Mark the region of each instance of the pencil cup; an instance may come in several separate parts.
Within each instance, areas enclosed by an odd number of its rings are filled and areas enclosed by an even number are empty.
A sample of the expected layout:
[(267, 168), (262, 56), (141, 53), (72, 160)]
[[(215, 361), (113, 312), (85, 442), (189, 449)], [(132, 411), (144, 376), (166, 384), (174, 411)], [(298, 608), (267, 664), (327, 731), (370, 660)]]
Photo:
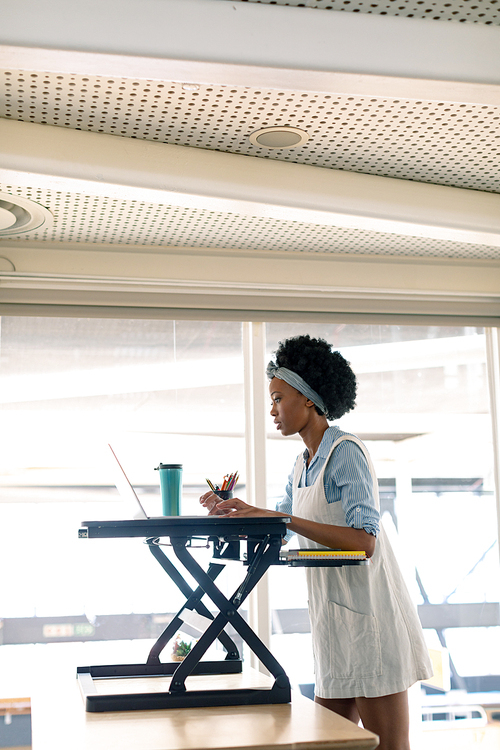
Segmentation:
[(233, 498), (233, 491), (231, 490), (216, 490), (215, 493), (217, 495), (223, 500), (225, 500)]
[(162, 514), (165, 516), (177, 516), (181, 515), (182, 477), (182, 464), (165, 464), (161, 463), (154, 469), (159, 471), (161, 495), (162, 501)]

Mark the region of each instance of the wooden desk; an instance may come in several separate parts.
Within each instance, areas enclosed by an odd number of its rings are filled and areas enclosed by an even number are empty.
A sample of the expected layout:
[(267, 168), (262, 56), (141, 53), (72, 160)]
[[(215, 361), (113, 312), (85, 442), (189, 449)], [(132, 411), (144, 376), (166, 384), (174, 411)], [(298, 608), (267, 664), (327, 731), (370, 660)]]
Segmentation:
[[(265, 750), (372, 750), (377, 747), (378, 740), (376, 736), (293, 691), (291, 704), (170, 709), (126, 712), (86, 713), (76, 680), (61, 684), (53, 690), (47, 689), (32, 698), (32, 720), (33, 750), (106, 750), (112, 748), (118, 750), (239, 750), (257, 748)], [(212, 682), (222, 678), (229, 688), (243, 686), (265, 686), (270, 679), (253, 670), (245, 670), (243, 675), (224, 675), (208, 678)], [(131, 691), (165, 690), (164, 678), (137, 678), (120, 681), (128, 684)], [(189, 677), (194, 689), (207, 688), (207, 677)]]

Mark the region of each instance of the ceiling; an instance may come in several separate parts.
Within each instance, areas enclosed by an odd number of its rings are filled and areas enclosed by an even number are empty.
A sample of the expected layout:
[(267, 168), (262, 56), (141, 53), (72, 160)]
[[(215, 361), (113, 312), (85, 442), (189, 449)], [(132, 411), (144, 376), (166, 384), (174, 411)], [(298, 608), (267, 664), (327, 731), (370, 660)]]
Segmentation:
[(472, 2), (465, 0), (452, 2), (417, 0), (413, 2), (402, 0), (387, 0), (375, 3), (356, 0), (276, 0), (276, 2), (269, 0), (243, 0), (243, 1), (331, 10), (357, 12), (371, 14), (401, 16), (413, 18), (436, 20), (449, 20), (469, 23), (500, 24), (500, 8), (497, 0), (476, 0)]
[[(38, 230), (0, 235), (0, 285), (5, 301), (16, 302), (22, 276), (110, 277), (101, 260), (119, 252), (142, 254), (142, 274), (134, 267), (113, 275), (168, 279), (168, 270), (152, 271), (151, 257), (190, 258), (183, 282), (195, 279), (191, 258), (227, 258), (247, 257), (259, 264), (264, 259), (381, 260), (461, 263), (469, 280), (471, 263), (482, 276), (475, 287), (460, 291), (492, 295), (499, 279), (500, 233), (500, 0), (382, 0), (309, 0), (305, 2), (245, 2), (238, 0), (159, 0), (77, 4), (57, 2), (23, 4), (22, 12), (11, 4), (0, 37), (0, 126), (5, 128), (0, 154), (0, 207), (12, 196), (30, 199), (48, 209), (53, 217)], [(294, 127), (308, 134), (307, 142), (296, 148), (267, 149), (251, 143), (250, 134), (269, 126)], [(193, 175), (168, 174), (173, 162), (185, 159)], [(304, 266), (290, 265), (293, 283), (307, 282)], [(323, 265), (318, 265), (311, 289), (327, 283)], [(252, 283), (269, 282), (268, 270), (261, 266)], [(246, 272), (242, 271), (224, 280), (243, 283)], [(72, 252), (74, 269), (60, 259)], [(78, 271), (81, 250), (93, 250), (86, 255)]]

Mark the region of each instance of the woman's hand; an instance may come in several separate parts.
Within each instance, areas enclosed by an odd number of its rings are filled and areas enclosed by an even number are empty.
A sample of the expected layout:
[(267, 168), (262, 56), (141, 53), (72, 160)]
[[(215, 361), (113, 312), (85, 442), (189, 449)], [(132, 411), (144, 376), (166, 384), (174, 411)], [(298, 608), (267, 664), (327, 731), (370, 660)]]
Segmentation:
[(206, 492), (200, 499), (200, 504), (207, 508), (209, 515), (218, 515), (244, 517), (250, 517), (271, 515), (275, 516), (284, 514), (274, 511), (258, 508), (250, 505), (238, 498), (234, 498), (226, 500), (221, 500), (214, 492)]
[(225, 511), (218, 509), (218, 505), (221, 501), (220, 497), (213, 492), (209, 491), (201, 496), (199, 500), (200, 504), (205, 507), (208, 511), (208, 515), (226, 515)]
[(264, 509), (258, 508), (250, 505), (238, 498), (231, 498), (231, 499), (219, 501), (217, 505), (218, 512), (230, 516), (243, 517), (264, 516), (271, 512)]

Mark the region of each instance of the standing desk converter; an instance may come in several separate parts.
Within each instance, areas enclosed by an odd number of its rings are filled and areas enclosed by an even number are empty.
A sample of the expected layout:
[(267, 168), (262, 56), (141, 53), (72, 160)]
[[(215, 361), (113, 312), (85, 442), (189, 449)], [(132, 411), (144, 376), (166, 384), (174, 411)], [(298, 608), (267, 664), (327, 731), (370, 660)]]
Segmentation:
[[(84, 522), (78, 532), (80, 538), (106, 538), (143, 537), (155, 558), (186, 598), (185, 603), (171, 621), (153, 646), (145, 663), (77, 667), (77, 676), (87, 712), (172, 708), (289, 703), (291, 699), (290, 682), (282, 667), (237, 610), (271, 565), (328, 565), (367, 564), (363, 561), (287, 560), (279, 555), (289, 518), (278, 516), (239, 518), (215, 516), (181, 516), (119, 521)], [(242, 673), (242, 661), (235, 643), (224, 629), (229, 623), (275, 679), (270, 687), (216, 688), (217, 681), (214, 676), (214, 688), (186, 689), (186, 678), (191, 675), (226, 675)], [(160, 662), (160, 653), (182, 625), (188, 610), (207, 620), (208, 626), (182, 662)], [(99, 693), (96, 681), (117, 678), (165, 677), (171, 675), (168, 691)], [(242, 562), (244, 574), (241, 583), (230, 597), (226, 597), (214, 583), (227, 563), (236, 560)], [(200, 538), (213, 547), (212, 560), (205, 571), (190, 552), (192, 541)], [(224, 660), (211, 661), (203, 660), (203, 656), (217, 638), (227, 653)], [(175, 564), (164, 552), (159, 540), (164, 537), (169, 538)], [(219, 612), (214, 616), (201, 600), (206, 593)], [(182, 568), (190, 574), (199, 586), (193, 589), (183, 577)]]

